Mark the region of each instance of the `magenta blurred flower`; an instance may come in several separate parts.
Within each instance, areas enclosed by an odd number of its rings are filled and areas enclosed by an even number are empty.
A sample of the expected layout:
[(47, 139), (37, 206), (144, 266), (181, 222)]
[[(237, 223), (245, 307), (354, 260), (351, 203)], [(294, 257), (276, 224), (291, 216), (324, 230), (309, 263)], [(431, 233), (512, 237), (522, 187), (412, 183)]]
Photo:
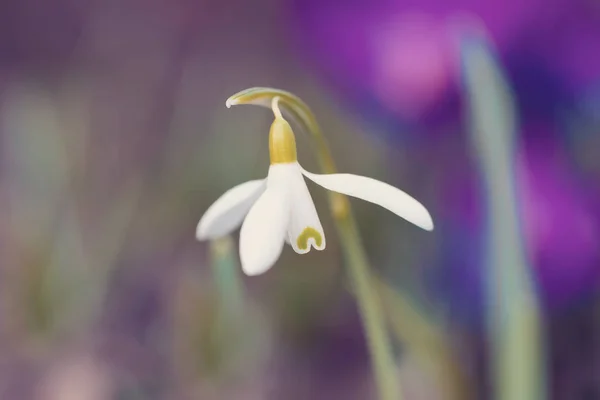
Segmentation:
[[(291, 14), (296, 41), (331, 84), (354, 102), (369, 98), (387, 113), (410, 123), (427, 118), (457, 93), (458, 71), (458, 49), (455, 39), (459, 31), (483, 27), (497, 47), (501, 57), (509, 67), (514, 63), (520, 70), (523, 65), (533, 65), (533, 69), (544, 70), (544, 74), (554, 76), (577, 91), (584, 88), (592, 81), (600, 79), (600, 52), (594, 50), (600, 41), (600, 8), (582, 0), (556, 0), (549, 3), (539, 0), (481, 2), (476, 0), (404, 0), (356, 0), (352, 1), (326, 0), (295, 0)], [(547, 85), (541, 82), (539, 89), (547, 89)]]
[[(565, 300), (586, 287), (594, 284), (594, 275), (598, 275), (600, 258), (600, 232), (598, 228), (600, 220), (589, 191), (585, 191), (585, 185), (569, 170), (567, 158), (556, 142), (541, 134), (535, 134), (522, 148), (517, 157), (517, 185), (520, 195), (524, 239), (529, 250), (531, 260), (538, 272), (538, 278), (541, 286), (553, 300)], [(543, 126), (539, 127), (533, 126), (528, 129), (547, 131)]]

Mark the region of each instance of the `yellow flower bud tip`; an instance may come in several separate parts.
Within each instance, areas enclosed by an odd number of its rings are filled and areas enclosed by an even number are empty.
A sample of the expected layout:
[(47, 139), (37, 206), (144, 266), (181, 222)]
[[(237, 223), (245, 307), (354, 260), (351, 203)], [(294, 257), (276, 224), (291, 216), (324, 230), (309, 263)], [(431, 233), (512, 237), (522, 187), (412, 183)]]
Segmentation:
[(283, 117), (278, 105), (279, 99), (279, 95), (272, 99), (272, 109), (275, 116), (275, 119), (271, 126), (269, 136), (269, 148), (271, 164), (292, 163), (297, 161), (297, 155), (295, 137), (292, 129), (288, 122)]

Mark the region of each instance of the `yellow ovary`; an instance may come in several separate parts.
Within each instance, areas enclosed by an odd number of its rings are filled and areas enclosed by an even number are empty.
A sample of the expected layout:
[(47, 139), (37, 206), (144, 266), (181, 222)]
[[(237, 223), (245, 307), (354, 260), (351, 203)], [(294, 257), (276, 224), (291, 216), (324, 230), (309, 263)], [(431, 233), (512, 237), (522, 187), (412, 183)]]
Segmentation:
[(269, 134), (269, 146), (270, 160), (271, 164), (288, 163), (297, 162), (297, 156), (295, 136), (289, 123), (283, 118), (278, 106), (278, 96), (273, 101), (272, 105), (273, 111), (275, 115), (275, 119), (271, 126)]
[(297, 247), (302, 250), (308, 250), (308, 240), (313, 237), (316, 247), (322, 247), (323, 239), (320, 233), (316, 229), (311, 227), (306, 227), (302, 232), (297, 238), (296, 241)]

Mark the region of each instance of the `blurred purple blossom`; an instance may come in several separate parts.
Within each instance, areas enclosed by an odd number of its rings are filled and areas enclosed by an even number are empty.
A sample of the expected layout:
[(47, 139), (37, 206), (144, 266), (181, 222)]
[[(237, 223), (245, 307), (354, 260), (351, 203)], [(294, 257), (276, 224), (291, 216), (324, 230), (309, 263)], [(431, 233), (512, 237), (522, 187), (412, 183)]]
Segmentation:
[[(416, 1), (412, 0), (345, 1), (333, 0), (295, 0), (290, 11), (290, 18), (296, 43), (309, 58), (311, 64), (335, 90), (364, 114), (373, 112), (408, 123), (436, 120), (441, 116), (455, 115), (459, 67), (456, 34), (464, 29), (477, 29), (482, 25), (495, 44), (503, 61), (508, 66), (511, 79), (524, 83), (523, 90), (516, 85), (517, 96), (528, 96), (534, 88), (541, 101), (562, 101), (556, 96), (581, 92), (600, 79), (600, 54), (597, 50), (600, 39), (600, 7), (591, 1), (556, 0), (545, 2), (538, 0), (481, 2), (474, 0), (455, 0), (450, 2), (439, 0)], [(549, 88), (546, 80), (535, 79), (539, 71), (556, 80)]]
[[(600, 211), (584, 179), (575, 175), (564, 152), (555, 140), (536, 135), (536, 139), (531, 139), (525, 143), (518, 156), (517, 165), (517, 185), (520, 190), (524, 233), (524, 238), (529, 249), (531, 258), (538, 271), (540, 284), (548, 294), (552, 294), (554, 300), (563, 300), (571, 295), (594, 285), (599, 274), (600, 252), (598, 245), (600, 241)], [(547, 126), (528, 128), (548, 130)]]

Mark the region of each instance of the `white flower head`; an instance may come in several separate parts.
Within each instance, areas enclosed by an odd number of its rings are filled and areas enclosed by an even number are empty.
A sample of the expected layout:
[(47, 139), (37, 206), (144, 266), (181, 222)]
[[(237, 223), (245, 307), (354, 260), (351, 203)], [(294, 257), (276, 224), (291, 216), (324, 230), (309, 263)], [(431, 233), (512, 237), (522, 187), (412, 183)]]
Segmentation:
[(271, 268), (280, 256), (285, 243), (289, 243), (296, 253), (305, 254), (312, 248), (323, 251), (326, 246), (325, 235), (312, 199), (305, 182), (304, 177), (329, 190), (375, 203), (428, 231), (434, 229), (431, 216), (422, 204), (404, 192), (388, 184), (371, 178), (349, 174), (313, 174), (303, 169), (297, 161), (295, 137), (290, 124), (283, 118), (278, 105), (279, 97), (275, 97), (271, 104), (275, 117), (269, 135), (270, 165), (267, 178), (245, 182), (227, 191), (209, 207), (198, 224), (196, 234), (198, 240), (214, 239), (228, 234), (241, 225), (240, 240), (240, 255), (242, 268), (247, 275), (259, 275)]

